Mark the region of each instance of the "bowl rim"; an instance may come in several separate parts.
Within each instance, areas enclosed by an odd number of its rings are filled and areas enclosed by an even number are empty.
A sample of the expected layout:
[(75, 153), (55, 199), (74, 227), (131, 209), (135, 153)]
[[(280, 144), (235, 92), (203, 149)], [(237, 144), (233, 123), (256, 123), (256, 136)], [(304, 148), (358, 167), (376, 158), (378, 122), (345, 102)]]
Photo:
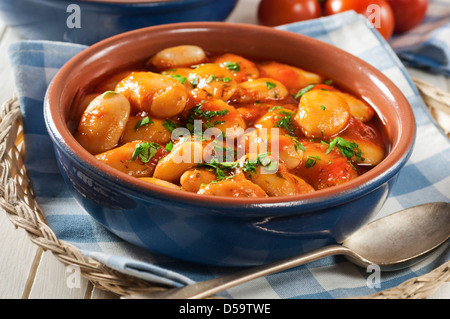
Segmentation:
[[(106, 182), (113, 182), (117, 188), (140, 197), (157, 198), (180, 202), (211, 206), (218, 205), (225, 207), (263, 207), (284, 206), (289, 207), (300, 204), (306, 207), (312, 206), (328, 207), (357, 198), (377, 188), (391, 179), (404, 165), (411, 155), (416, 135), (415, 117), (408, 101), (398, 87), (380, 71), (361, 59), (332, 45), (308, 36), (263, 26), (239, 23), (217, 22), (183, 22), (148, 27), (131, 31), (116, 35), (96, 43), (80, 52), (68, 61), (56, 74), (48, 87), (44, 100), (44, 116), (48, 132), (55, 145), (68, 156), (75, 160), (86, 168), (95, 171), (98, 178)], [(382, 162), (361, 176), (342, 184), (310, 193), (286, 196), (261, 198), (247, 198), (201, 195), (194, 193), (172, 189), (143, 181), (119, 171), (99, 161), (79, 144), (69, 130), (60, 112), (59, 95), (62, 91), (57, 88), (58, 81), (64, 80), (76, 65), (99, 52), (109, 52), (120, 45), (125, 39), (142, 33), (157, 32), (176, 32), (180, 30), (223, 30), (224, 28), (249, 32), (269, 32), (287, 39), (307, 43), (314, 46), (320, 46), (324, 49), (354, 60), (366, 71), (376, 75), (387, 87), (390, 93), (402, 108), (405, 119), (409, 126), (399, 128), (398, 141), (391, 141), (393, 147)]]

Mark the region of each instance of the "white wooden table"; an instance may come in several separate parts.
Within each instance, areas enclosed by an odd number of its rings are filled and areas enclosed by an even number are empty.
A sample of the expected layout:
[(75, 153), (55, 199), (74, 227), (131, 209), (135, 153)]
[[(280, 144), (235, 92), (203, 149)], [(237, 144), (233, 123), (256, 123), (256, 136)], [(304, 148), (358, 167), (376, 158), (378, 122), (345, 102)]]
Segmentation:
[[(0, 210), (0, 299), (51, 299), (55, 298), (64, 299), (91, 299), (118, 298), (117, 295), (94, 288), (88, 280), (81, 278), (79, 282), (72, 281), (73, 270), (67, 268), (61, 263), (49, 252), (45, 252), (39, 247), (31, 242), (24, 229), (16, 229), (4, 212)], [(0, 20), (0, 104), (12, 97), (14, 90), (14, 85), (7, 52), (8, 45), (20, 38)], [(234, 22), (256, 23), (256, 8), (259, 0), (241, 0), (228, 20)], [(436, 76), (415, 70), (409, 70), (413, 76), (424, 80), (445, 91), (450, 91), (450, 79), (440, 76)], [(450, 299), (450, 283), (446, 283), (429, 298)]]

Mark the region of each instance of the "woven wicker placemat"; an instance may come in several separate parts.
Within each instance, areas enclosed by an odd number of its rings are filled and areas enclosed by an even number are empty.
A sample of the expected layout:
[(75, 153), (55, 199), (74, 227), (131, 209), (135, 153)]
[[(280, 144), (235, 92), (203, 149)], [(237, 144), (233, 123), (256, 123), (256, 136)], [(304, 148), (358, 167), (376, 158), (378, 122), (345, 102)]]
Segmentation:
[[(58, 260), (65, 265), (75, 265), (79, 267), (81, 275), (87, 279), (96, 287), (121, 296), (131, 295), (134, 293), (156, 291), (167, 289), (167, 287), (157, 285), (141, 279), (121, 273), (94, 259), (84, 256), (80, 250), (69, 243), (59, 240), (46, 222), (34, 198), (33, 191), (29, 183), (23, 158), (24, 152), (20, 106), (18, 100), (14, 97), (4, 103), (0, 112), (0, 206), (6, 213), (10, 221), (18, 228), (24, 229), (32, 242), (46, 251), (51, 251)], [(436, 291), (445, 282), (450, 281), (450, 261), (429, 273), (409, 280), (396, 287), (368, 296), (358, 298), (381, 299), (426, 298)]]

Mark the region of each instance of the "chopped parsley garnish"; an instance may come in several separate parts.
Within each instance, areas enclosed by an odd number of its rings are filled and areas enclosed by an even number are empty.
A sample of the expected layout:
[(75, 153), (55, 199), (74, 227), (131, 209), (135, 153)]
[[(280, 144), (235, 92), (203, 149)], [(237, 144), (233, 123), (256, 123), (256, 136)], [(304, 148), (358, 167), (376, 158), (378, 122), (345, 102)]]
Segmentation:
[(165, 147), (166, 151), (168, 151), (170, 153), (172, 150), (174, 146), (172, 141), (168, 142), (170, 143), (167, 143)]
[(188, 119), (187, 117), (186, 127), (189, 131), (193, 132), (194, 128), (194, 121), (196, 118), (200, 118), (206, 121), (202, 122), (204, 123), (205, 127), (209, 128), (219, 124), (221, 124), (225, 121), (214, 121), (213, 123), (209, 122), (211, 119), (217, 116), (224, 116), (230, 111), (226, 110), (213, 111), (207, 110), (203, 110), (202, 108), (203, 104), (199, 104), (189, 110)]
[(196, 88), (198, 86), (199, 82), (198, 77), (196, 76), (192, 79), (191, 83), (194, 88)]
[[(172, 150), (174, 146), (173, 141), (170, 141), (170, 142), (166, 144), (165, 149), (166, 151), (170, 153)], [(179, 137), (178, 143), (183, 143), (189, 140), (189, 139), (185, 137), (181, 137), (180, 139)]]
[(177, 124), (170, 120), (168, 120), (166, 119), (164, 123), (162, 125), (171, 132), (173, 132), (178, 126)]
[(225, 61), (225, 65), (226, 69), (237, 72), (240, 71), (240, 67), (238, 63), (236, 62), (228, 62), (230, 61), (226, 62)]
[[(327, 149), (327, 154), (335, 147), (337, 147), (340, 151), (342, 155), (349, 159), (354, 156), (355, 156), (358, 162), (366, 160), (362, 157), (363, 154), (359, 147), (360, 146), (356, 143), (350, 142), (340, 137), (336, 137), (336, 138), (330, 140), (330, 142)], [(328, 143), (322, 142), (326, 144)]]
[(134, 128), (135, 133), (139, 128), (148, 124), (152, 124), (153, 123), (147, 115), (146, 117), (139, 119)]
[(132, 155), (132, 160), (134, 161), (138, 158), (144, 163), (146, 163), (150, 161), (156, 154), (158, 150), (161, 146), (159, 144), (152, 142), (142, 142), (135, 145), (135, 149)]
[(308, 156), (308, 158), (305, 165), (306, 168), (309, 168), (314, 167), (318, 160), (321, 160), (319, 156)]
[[(221, 157), (223, 160), (224, 163), (228, 158), (235, 158), (237, 154), (237, 151), (233, 148), (226, 146), (225, 147), (215, 140), (213, 141), (214, 145), (214, 154), (215, 158)], [(221, 156), (219, 157), (220, 154)]]
[(291, 138), (293, 140), (294, 144), (295, 151), (298, 151), (299, 149), (305, 152), (306, 152), (306, 149), (301, 142), (298, 141), (297, 137), (290, 135), (285, 135)]
[(256, 159), (257, 160), (251, 160), (247, 159), (244, 163), (241, 168), (243, 172), (250, 173), (257, 173), (256, 168), (259, 166), (264, 166), (267, 171), (272, 172), (276, 172), (278, 168), (278, 161), (271, 159), (267, 157), (267, 153), (262, 153), (264, 154), (259, 154)]
[(284, 117), (276, 121), (274, 126), (276, 127), (283, 128), (291, 135), (295, 135), (295, 126), (293, 118), (294, 113), (289, 111), (281, 111), (277, 113), (284, 115)]
[(206, 80), (205, 82), (208, 84), (212, 82), (215, 78), (215, 76), (214, 75), (210, 75)]
[(327, 85), (331, 85), (333, 82), (333, 80), (331, 79), (327, 80), (326, 79), (323, 83)]
[(293, 97), (296, 99), (300, 98), (303, 95), (309, 91), (314, 88), (314, 84), (311, 84), (302, 89), (298, 91), (298, 93)]
[(225, 123), (225, 121), (215, 121), (212, 123), (208, 122), (204, 123), (204, 124), (207, 129), (209, 128), (216, 127), (214, 126), (219, 125)]
[(216, 158), (212, 158), (209, 162), (199, 164), (198, 166), (201, 167), (206, 167), (214, 169), (217, 179), (216, 181), (220, 181), (227, 178), (233, 177), (233, 175), (229, 176), (226, 173), (231, 171), (238, 167), (239, 163), (237, 162), (219, 162)]
[(323, 105), (320, 105), (320, 108), (325, 111), (326, 109), (327, 108)]
[(272, 82), (266, 81), (265, 84), (266, 86), (269, 90), (275, 88), (276, 86), (276, 84)]
[(209, 84), (214, 81), (219, 81), (227, 83), (233, 80), (229, 77), (219, 77), (214, 75), (210, 75), (205, 81), (206, 84)]
[(187, 77), (184, 77), (178, 74), (174, 74), (176, 75), (170, 75), (172, 78), (178, 81), (182, 84), (185, 84), (187, 80)]
[(274, 106), (268, 110), (270, 111), (268, 112), (271, 112), (277, 109), (282, 109), (282, 107), (280, 106)]
[(235, 169), (240, 167), (243, 172), (252, 174), (257, 172), (256, 169), (258, 166), (262, 166), (266, 168), (269, 172), (276, 172), (278, 168), (278, 161), (271, 159), (267, 157), (267, 153), (264, 153), (257, 156), (256, 160), (251, 160), (247, 159), (243, 164), (235, 161), (231, 162), (219, 162), (216, 158), (212, 158), (209, 162), (198, 164), (198, 167), (207, 167), (215, 170), (215, 173), (217, 177), (217, 180), (213, 181), (213, 183), (219, 181), (230, 178), (234, 177), (234, 175), (227, 175), (227, 173), (231, 173)]
[(354, 170), (357, 172), (359, 171), (357, 169), (350, 160), (347, 161), (349, 164), (353, 169)]

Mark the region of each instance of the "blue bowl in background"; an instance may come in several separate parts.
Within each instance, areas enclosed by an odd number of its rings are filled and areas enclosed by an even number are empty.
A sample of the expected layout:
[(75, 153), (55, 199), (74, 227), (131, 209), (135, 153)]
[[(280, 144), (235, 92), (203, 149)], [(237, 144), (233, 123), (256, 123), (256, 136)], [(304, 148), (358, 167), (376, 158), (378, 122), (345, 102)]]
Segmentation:
[(129, 1), (123, 0), (99, 0), (95, 1), (65, 0), (0, 0), (0, 18), (20, 36), (25, 39), (63, 41), (89, 45), (117, 34), (136, 29), (160, 24), (193, 21), (223, 21), (230, 15), (238, 0), (185, 0), (157, 1), (133, 0)]
[[(190, 22), (150, 27), (121, 34), (95, 44), (77, 55), (61, 68), (48, 88), (44, 103), (44, 112), (47, 129), (52, 140), (62, 175), (81, 207), (97, 221), (125, 241), (154, 252), (175, 258), (205, 264), (227, 266), (245, 266), (262, 264), (312, 250), (322, 246), (342, 241), (372, 219), (384, 204), (400, 170), (411, 156), (415, 134), (415, 121), (410, 105), (399, 89), (382, 73), (362, 60), (333, 46), (309, 37), (261, 26), (215, 22)], [(71, 105), (76, 105), (79, 93), (90, 84), (112, 71), (135, 61), (144, 61), (161, 49), (181, 44), (195, 44), (211, 52), (231, 52), (260, 59), (273, 59), (320, 73), (365, 99), (375, 106), (386, 128), (391, 147), (388, 155), (380, 164), (361, 176), (343, 184), (309, 194), (255, 199), (210, 196), (176, 190), (145, 182), (114, 169), (99, 161), (77, 142), (72, 133)]]

